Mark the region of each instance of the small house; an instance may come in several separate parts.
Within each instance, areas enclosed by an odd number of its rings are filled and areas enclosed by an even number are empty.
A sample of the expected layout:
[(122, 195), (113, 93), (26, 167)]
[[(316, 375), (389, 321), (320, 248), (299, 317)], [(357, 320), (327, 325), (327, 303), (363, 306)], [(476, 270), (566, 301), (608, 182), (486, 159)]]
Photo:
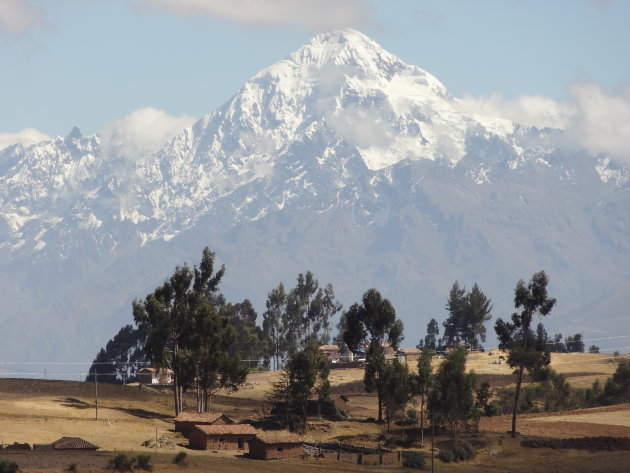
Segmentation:
[(251, 424), (214, 424), (212, 425), (197, 425), (188, 433), (189, 442), (189, 446), (194, 449), (204, 450), (208, 449), (215, 450), (234, 450), (243, 449), (245, 444), (255, 438), (257, 431)]
[(339, 361), (341, 357), (341, 353), (339, 347), (336, 345), (320, 345), (319, 348), (320, 352), (324, 354), (330, 362), (335, 363)]
[(226, 425), (235, 424), (236, 422), (228, 416), (222, 413), (201, 413), (184, 411), (177, 415), (174, 420), (175, 426), (175, 431), (187, 434), (193, 430), (195, 426), (204, 425)]
[(173, 371), (169, 369), (143, 368), (137, 371), (138, 380), (141, 385), (168, 385), (173, 383)]
[(304, 454), (304, 441), (303, 437), (296, 434), (284, 433), (259, 433), (256, 437), (249, 441), (249, 454), (251, 458), (265, 460), (276, 460), (294, 458), (298, 458)]
[(398, 359), (401, 363), (406, 362), (416, 361), (420, 358), (421, 350), (417, 348), (401, 348), (396, 351), (396, 355)]

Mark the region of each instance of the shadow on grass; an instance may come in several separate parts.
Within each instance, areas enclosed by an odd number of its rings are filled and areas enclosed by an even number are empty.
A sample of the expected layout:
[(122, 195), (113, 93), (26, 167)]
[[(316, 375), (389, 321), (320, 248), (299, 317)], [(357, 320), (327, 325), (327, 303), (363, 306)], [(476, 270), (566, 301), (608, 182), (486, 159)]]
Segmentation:
[[(145, 419), (151, 419), (168, 420), (172, 419), (172, 416), (144, 409), (138, 408), (110, 407), (106, 408), (119, 411), (137, 417)], [(95, 405), (75, 398), (67, 398), (58, 400), (61, 406), (79, 409), (84, 409), (95, 408)]]
[(112, 409), (132, 415), (141, 418), (148, 419), (171, 420), (173, 416), (169, 415), (163, 414), (153, 411), (137, 408), (110, 407)]
[(75, 398), (68, 397), (57, 401), (64, 407), (70, 407), (78, 409), (83, 409), (94, 408), (93, 404), (85, 402)]

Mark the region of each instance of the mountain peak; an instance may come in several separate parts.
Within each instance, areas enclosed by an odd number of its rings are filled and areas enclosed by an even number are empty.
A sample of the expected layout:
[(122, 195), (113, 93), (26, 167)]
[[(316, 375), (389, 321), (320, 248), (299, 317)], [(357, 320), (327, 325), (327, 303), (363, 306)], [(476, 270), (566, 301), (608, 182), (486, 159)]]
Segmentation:
[(344, 28), (325, 33), (317, 34), (305, 45), (288, 57), (295, 62), (313, 67), (340, 66), (350, 66), (373, 72), (386, 70), (390, 74), (410, 67), (394, 55), (388, 52), (375, 42), (361, 32), (348, 28)]

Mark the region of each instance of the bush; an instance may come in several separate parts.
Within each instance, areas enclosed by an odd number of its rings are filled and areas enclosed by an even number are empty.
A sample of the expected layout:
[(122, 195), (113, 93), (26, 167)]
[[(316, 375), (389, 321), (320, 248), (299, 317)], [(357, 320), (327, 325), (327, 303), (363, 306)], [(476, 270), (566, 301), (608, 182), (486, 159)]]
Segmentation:
[(70, 463), (66, 470), (67, 471), (74, 473), (78, 472), (78, 467), (77, 463)]
[(0, 459), (0, 473), (17, 473), (19, 470), (19, 466), (14, 462), (8, 462), (10, 461), (4, 459)]
[(403, 467), (418, 469), (424, 468), (425, 464), (425, 459), (422, 453), (414, 451), (403, 451), (402, 458), (402, 463)]
[(125, 454), (121, 453), (111, 460), (110, 461), (110, 467), (117, 471), (132, 471), (135, 460), (133, 457), (129, 457)]
[(183, 451), (179, 451), (175, 456), (173, 460), (173, 463), (178, 465), (180, 466), (184, 466), (187, 464), (186, 459), (187, 461), (188, 454)]
[(450, 449), (441, 449), (438, 455), (438, 458), (442, 461), (446, 463), (450, 462), (455, 461), (455, 457), (452, 450)]
[(457, 441), (454, 446), (453, 451), (454, 456), (457, 461), (462, 461), (474, 458), (476, 454), (474, 447), (469, 443), (465, 441)]
[(152, 466), (150, 456), (145, 454), (139, 454), (136, 459), (137, 467), (143, 470), (148, 471), (152, 471)]
[(463, 441), (456, 441), (452, 449), (450, 448), (441, 450), (438, 456), (442, 461), (447, 463), (453, 461), (463, 461), (471, 459), (476, 456), (476, 452), (474, 448), (470, 443)]
[(494, 400), (490, 402), (486, 408), (486, 415), (489, 416), (496, 416), (504, 414), (504, 407), (501, 402), (497, 401), (498, 400)]

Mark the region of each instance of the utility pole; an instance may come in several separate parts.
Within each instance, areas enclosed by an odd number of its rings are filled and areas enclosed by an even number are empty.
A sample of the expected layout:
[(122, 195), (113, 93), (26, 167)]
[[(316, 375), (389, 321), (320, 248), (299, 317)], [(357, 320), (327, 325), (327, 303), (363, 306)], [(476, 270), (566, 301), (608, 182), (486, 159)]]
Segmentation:
[(97, 371), (95, 367), (94, 372), (95, 392), (95, 397), (96, 399), (95, 404), (96, 408), (95, 415), (95, 420), (98, 420), (98, 390), (97, 375)]

